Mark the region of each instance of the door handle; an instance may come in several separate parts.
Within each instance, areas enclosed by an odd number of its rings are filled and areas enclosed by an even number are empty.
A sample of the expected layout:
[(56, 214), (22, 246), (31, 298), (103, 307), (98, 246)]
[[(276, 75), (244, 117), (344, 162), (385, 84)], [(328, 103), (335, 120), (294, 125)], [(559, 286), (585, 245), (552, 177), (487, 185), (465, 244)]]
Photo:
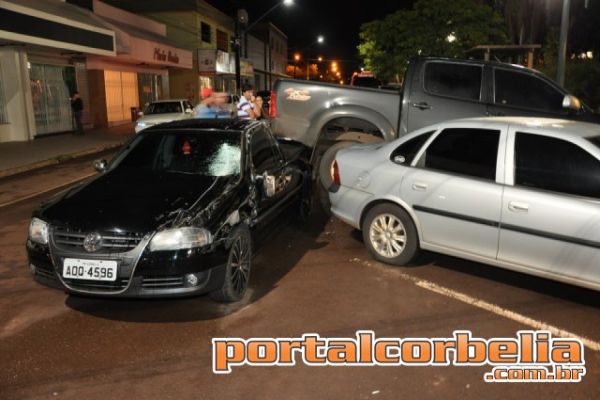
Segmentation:
[(414, 182), (412, 186), (413, 190), (419, 191), (423, 191), (427, 190), (428, 186), (426, 183), (420, 182)]
[(412, 107), (417, 108), (421, 110), (428, 110), (432, 108), (427, 102), (421, 102), (417, 103), (412, 103)]
[(516, 202), (512, 201), (508, 203), (508, 209), (511, 211), (516, 212), (527, 213), (529, 210), (529, 204), (520, 202)]

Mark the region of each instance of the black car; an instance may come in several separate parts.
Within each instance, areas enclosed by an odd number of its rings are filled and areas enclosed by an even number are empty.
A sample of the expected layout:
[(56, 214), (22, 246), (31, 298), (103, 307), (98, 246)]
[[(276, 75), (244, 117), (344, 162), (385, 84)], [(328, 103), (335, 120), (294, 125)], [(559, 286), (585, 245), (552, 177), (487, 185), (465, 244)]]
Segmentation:
[(253, 232), (276, 217), (289, 206), (299, 206), (305, 211), (309, 194), (310, 171), (302, 156), (304, 147), (287, 142), (279, 144), (266, 123), (258, 121), (223, 120), (185, 120), (145, 129), (119, 152), (109, 164), (103, 160), (95, 163), (100, 175), (55, 197), (34, 212), (26, 244), (31, 272), (37, 281), (73, 293), (105, 296), (138, 297), (165, 297), (209, 293), (218, 301), (236, 301), (242, 298), (247, 288), (252, 262)]

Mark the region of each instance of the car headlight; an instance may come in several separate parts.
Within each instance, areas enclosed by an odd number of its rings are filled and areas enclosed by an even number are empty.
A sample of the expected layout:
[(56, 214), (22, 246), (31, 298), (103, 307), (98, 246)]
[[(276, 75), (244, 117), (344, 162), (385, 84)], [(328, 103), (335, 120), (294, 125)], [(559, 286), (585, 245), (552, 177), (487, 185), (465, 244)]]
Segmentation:
[(187, 227), (170, 229), (156, 233), (150, 243), (150, 251), (163, 251), (188, 249), (205, 246), (212, 243), (212, 237), (209, 231), (201, 228)]
[(48, 224), (45, 222), (37, 218), (32, 218), (29, 228), (29, 236), (30, 240), (36, 243), (43, 244), (48, 244)]

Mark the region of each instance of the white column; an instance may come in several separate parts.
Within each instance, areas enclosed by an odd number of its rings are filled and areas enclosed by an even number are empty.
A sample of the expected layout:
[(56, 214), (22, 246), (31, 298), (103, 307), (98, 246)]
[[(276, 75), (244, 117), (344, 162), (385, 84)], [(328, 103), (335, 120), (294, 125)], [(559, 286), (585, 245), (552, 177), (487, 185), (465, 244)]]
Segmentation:
[(4, 47), (0, 49), (0, 78), (3, 84), (4, 97), (8, 123), (4, 124), (0, 124), (0, 142), (17, 141), (25, 141), (33, 139), (36, 133), (35, 122), (29, 77), (28, 62), (27, 54), (23, 48), (17, 47)]

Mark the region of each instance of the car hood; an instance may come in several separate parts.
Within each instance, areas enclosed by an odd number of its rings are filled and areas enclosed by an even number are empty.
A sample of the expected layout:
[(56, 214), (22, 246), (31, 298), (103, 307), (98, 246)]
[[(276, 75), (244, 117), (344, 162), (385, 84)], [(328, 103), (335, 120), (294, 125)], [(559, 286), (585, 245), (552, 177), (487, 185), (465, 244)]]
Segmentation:
[(59, 226), (83, 230), (113, 231), (120, 230), (129, 232), (146, 233), (155, 230), (160, 226), (167, 225), (174, 219), (174, 215), (184, 210), (197, 213), (217, 197), (221, 196), (231, 182), (231, 178), (217, 178), (183, 174), (147, 172), (142, 171), (122, 173), (117, 169), (106, 173), (87, 183), (67, 191), (40, 209), (37, 215), (54, 226)]

